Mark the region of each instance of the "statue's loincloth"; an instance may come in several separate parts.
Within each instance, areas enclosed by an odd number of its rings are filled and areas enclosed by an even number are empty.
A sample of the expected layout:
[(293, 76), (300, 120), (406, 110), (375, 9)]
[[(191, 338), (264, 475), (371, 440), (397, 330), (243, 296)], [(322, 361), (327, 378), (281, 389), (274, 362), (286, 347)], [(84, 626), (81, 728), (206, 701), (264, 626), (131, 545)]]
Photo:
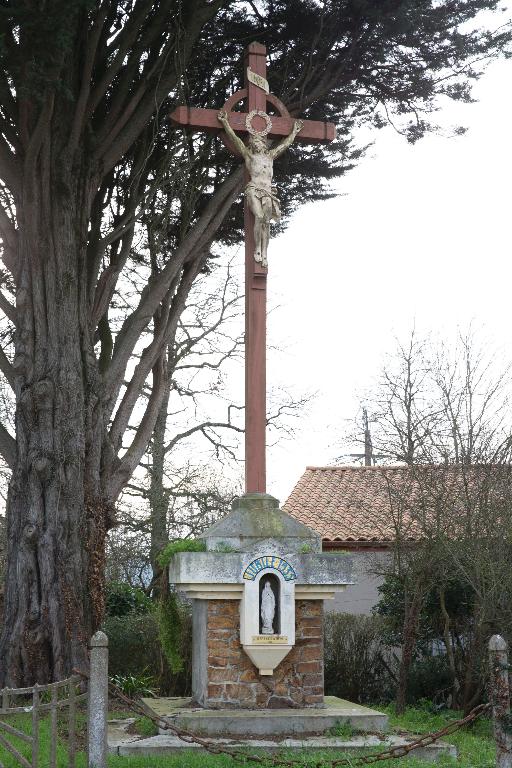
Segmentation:
[(279, 220), (281, 216), (280, 204), (278, 199), (274, 193), (262, 188), (251, 182), (249, 182), (245, 189), (245, 194), (247, 197), (247, 193), (250, 189), (260, 201), (266, 200), (270, 200), (272, 206), (271, 217), (275, 220)]

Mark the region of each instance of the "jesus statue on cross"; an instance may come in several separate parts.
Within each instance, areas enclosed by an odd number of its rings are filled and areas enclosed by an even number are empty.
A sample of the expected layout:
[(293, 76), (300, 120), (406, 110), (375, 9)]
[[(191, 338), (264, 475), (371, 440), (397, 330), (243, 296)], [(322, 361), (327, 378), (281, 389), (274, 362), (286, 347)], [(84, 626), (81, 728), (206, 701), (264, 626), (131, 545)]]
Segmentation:
[[(254, 259), (264, 267), (268, 266), (267, 253), (270, 231), (270, 220), (279, 221), (281, 213), (278, 199), (272, 186), (273, 170), (273, 161), (291, 146), (296, 136), (301, 130), (303, 126), (303, 120), (295, 120), (291, 133), (276, 146), (270, 149), (266, 135), (267, 131), (255, 131), (252, 127), (252, 112), (247, 117), (247, 124), (248, 130), (251, 135), (247, 145), (240, 139), (230, 125), (226, 110), (221, 110), (218, 115), (218, 119), (222, 124), (226, 133), (243, 157), (250, 179), (245, 188), (245, 195), (250, 209), (254, 216)], [(268, 119), (267, 129), (271, 128), (271, 121), (265, 113), (260, 111), (259, 115)], [(255, 109), (254, 114), (258, 114)]]
[[(244, 60), (245, 87), (230, 96), (221, 109), (199, 108), (186, 105), (177, 106), (170, 116), (172, 123), (194, 131), (206, 131), (216, 134), (230, 151), (244, 159), (246, 169), (244, 219), (245, 239), (245, 369), (245, 449), (246, 493), (266, 493), (265, 437), (266, 423), (266, 313), (267, 257), (270, 221), (279, 219), (280, 211), (279, 202), (272, 187), (273, 161), (296, 140), (299, 144), (328, 143), (335, 139), (336, 129), (332, 123), (313, 120), (297, 120), (291, 117), (286, 107), (270, 90), (266, 75), (266, 47), (258, 42), (252, 42), (246, 49)], [(245, 103), (245, 110), (233, 109), (238, 103)], [(247, 145), (238, 134), (249, 135)], [(275, 146), (269, 147), (268, 140), (279, 141)], [(267, 114), (267, 104), (271, 104), (272, 114)]]

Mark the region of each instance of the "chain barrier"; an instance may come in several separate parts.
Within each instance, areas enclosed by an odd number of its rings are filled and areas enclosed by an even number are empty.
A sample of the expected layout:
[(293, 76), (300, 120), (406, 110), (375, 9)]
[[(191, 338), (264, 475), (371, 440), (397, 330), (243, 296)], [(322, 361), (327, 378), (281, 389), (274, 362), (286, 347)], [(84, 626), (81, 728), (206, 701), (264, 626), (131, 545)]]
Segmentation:
[[(225, 754), (236, 760), (255, 763), (266, 766), (270, 765), (282, 768), (304, 768), (304, 760), (288, 760), (249, 754), (237, 748), (231, 748), (211, 741), (170, 723), (166, 720), (149, 712), (141, 705), (126, 695), (116, 686), (109, 682), (109, 690), (112, 696), (125, 705), (131, 711), (138, 715), (149, 719), (161, 730), (171, 731), (183, 741), (187, 743), (199, 745), (212, 754)], [(418, 748), (429, 746), (443, 737), (451, 734), (472, 723), (491, 709), (491, 704), (486, 703), (477, 706), (465, 717), (454, 721), (437, 731), (422, 735), (408, 744), (389, 747), (382, 752), (359, 756), (340, 758), (309, 763), (313, 768), (334, 768), (345, 766), (352, 768), (406, 756)]]

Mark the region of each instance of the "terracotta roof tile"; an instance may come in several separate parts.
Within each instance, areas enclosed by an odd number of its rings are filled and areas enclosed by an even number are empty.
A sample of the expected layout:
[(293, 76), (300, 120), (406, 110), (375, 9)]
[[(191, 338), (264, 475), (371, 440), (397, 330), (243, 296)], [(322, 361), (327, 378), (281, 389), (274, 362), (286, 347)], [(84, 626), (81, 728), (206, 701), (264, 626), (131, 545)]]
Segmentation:
[[(373, 542), (386, 542), (394, 539), (392, 489), (404, 488), (408, 478), (408, 468), (403, 466), (383, 466), (361, 467), (355, 466), (307, 467), (282, 509), (301, 522), (313, 528), (326, 540)], [(412, 523), (407, 538), (414, 540), (418, 538)]]
[(442, 508), (450, 514), (442, 516), (442, 527), (447, 535), (456, 536), (464, 527), (465, 510), (492, 503), (506, 508), (510, 507), (512, 498), (512, 465), (441, 465), (432, 464), (409, 467), (405, 465), (361, 467), (357, 466), (307, 467), (282, 509), (318, 532), (325, 541), (358, 542), (368, 545), (373, 542), (383, 545), (394, 540), (398, 526), (402, 537), (413, 542), (419, 540), (422, 532), (429, 529), (433, 532), (439, 524), (436, 511)]

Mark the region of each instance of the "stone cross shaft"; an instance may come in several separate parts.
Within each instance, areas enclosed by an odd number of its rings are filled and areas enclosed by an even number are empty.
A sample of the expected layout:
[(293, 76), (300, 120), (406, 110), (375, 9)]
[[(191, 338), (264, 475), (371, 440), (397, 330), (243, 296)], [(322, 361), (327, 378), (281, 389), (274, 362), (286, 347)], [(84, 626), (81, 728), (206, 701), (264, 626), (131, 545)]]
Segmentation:
[[(246, 198), (244, 209), (245, 245), (245, 471), (246, 493), (266, 493), (266, 487), (266, 313), (267, 265), (255, 259), (254, 217)], [(291, 136), (295, 122), (282, 102), (269, 92), (266, 76), (266, 46), (255, 42), (247, 47), (244, 60), (245, 87), (232, 95), (223, 106), (229, 125), (236, 133), (266, 135), (269, 139), (276, 139)], [(228, 148), (236, 154), (242, 154), (222, 128), (218, 109), (200, 109), (181, 105), (169, 116), (173, 123), (197, 131), (213, 132), (219, 134)], [(301, 143), (331, 142), (335, 137), (335, 127), (332, 123), (304, 120), (295, 140)], [(232, 112), (232, 108), (241, 100), (245, 103), (247, 112)], [(268, 102), (277, 114), (270, 117), (265, 113)], [(251, 180), (246, 170), (246, 184)]]

